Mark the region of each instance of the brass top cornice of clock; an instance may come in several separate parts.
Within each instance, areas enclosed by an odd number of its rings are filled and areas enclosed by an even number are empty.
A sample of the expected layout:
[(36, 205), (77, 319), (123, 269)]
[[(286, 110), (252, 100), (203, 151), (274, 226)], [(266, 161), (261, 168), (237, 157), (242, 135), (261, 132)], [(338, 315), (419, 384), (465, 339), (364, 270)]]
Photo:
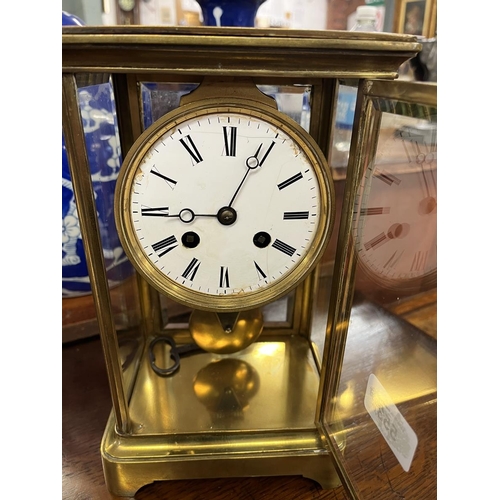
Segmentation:
[[(189, 27), (147, 27), (141, 26), (119, 27), (113, 26), (62, 28), (62, 61), (63, 71), (105, 71), (158, 73), (167, 70), (172, 73), (265, 76), (269, 74), (287, 77), (359, 77), (361, 73), (366, 78), (395, 78), (400, 65), (420, 51), (421, 45), (415, 36), (383, 33), (360, 33), (344, 31), (319, 31), (247, 28)], [(158, 53), (164, 53), (165, 57), (158, 57)], [(259, 50), (257, 58), (255, 49)]]
[(392, 82), (391, 86), (387, 86), (384, 82), (373, 81), (365, 83), (364, 88), (366, 95), (373, 97), (380, 97), (388, 99), (400, 99), (403, 101), (411, 103), (419, 103), (424, 102), (429, 106), (437, 107), (437, 84), (434, 82), (420, 82), (398, 81)]

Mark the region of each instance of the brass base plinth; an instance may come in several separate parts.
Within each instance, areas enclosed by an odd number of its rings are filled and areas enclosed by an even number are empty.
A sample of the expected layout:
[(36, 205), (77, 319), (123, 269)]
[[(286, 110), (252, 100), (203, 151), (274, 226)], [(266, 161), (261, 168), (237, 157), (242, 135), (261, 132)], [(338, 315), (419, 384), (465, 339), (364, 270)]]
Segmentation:
[[(101, 452), (106, 483), (110, 492), (118, 496), (131, 497), (143, 486), (161, 480), (290, 475), (300, 475), (315, 480), (324, 488), (333, 488), (340, 485), (331, 457), (324, 446), (314, 423), (319, 377), (309, 341), (299, 336), (256, 342), (237, 354), (225, 355), (202, 352), (181, 359), (181, 368), (172, 377), (160, 377), (152, 369), (146, 356), (142, 359), (129, 403), (131, 434), (123, 435), (116, 433), (114, 414), (110, 416), (101, 444)], [(158, 363), (164, 362), (159, 355)]]
[[(140, 488), (156, 481), (183, 479), (193, 479), (270, 476), (299, 475), (315, 480), (325, 489), (335, 488), (341, 484), (334, 467), (332, 459), (326, 450), (320, 446), (320, 437), (315, 431), (305, 431), (300, 433), (267, 433), (242, 436), (221, 435), (217, 436), (190, 436), (192, 447), (163, 457), (142, 456), (138, 453), (128, 458), (117, 457), (103, 451), (102, 456), (104, 474), (108, 490), (114, 495), (124, 497), (133, 497)], [(113, 436), (113, 419), (110, 419), (104, 442), (114, 440), (121, 456), (134, 447), (147, 449), (147, 443), (130, 443), (135, 439)], [(234, 438), (238, 448), (254, 448), (252, 452), (230, 451), (230, 442)]]

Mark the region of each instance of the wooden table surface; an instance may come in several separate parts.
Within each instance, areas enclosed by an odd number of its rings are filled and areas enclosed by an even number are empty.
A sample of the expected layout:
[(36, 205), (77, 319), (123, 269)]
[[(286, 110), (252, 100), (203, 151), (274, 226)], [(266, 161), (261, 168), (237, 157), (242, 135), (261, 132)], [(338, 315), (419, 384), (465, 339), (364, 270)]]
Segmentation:
[[(111, 408), (111, 401), (101, 344), (98, 337), (62, 345), (62, 500), (108, 500), (121, 498), (110, 494), (105, 485), (101, 464), (100, 443)], [(227, 500), (287, 499), (300, 500), (313, 499), (348, 500), (342, 487), (332, 490), (324, 490), (312, 480), (298, 476), (277, 477), (163, 481), (145, 486), (134, 496), (136, 500), (214, 499)]]

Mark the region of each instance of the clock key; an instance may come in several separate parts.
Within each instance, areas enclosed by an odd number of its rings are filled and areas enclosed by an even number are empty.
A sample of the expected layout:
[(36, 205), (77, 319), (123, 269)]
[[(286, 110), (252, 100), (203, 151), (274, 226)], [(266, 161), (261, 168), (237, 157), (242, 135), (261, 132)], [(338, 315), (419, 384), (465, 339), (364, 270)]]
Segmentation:
[[(149, 357), (152, 369), (157, 375), (164, 376), (172, 376), (180, 367), (180, 357), (201, 352), (206, 352), (194, 343), (186, 344), (178, 346), (173, 338), (169, 336), (159, 336), (152, 340), (149, 346)], [(156, 365), (154, 351), (154, 346), (160, 342), (164, 342), (170, 345), (170, 357), (173, 362), (173, 365), (166, 368), (161, 368)]]

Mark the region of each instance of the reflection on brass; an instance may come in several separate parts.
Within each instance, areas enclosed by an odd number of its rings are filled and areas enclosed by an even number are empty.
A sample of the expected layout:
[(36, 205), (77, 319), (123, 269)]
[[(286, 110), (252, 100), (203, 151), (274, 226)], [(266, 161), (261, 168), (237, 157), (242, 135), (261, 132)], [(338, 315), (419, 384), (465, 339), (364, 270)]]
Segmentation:
[[(133, 423), (132, 434), (168, 436), (172, 434), (215, 431), (219, 432), (234, 431), (245, 433), (257, 429), (295, 429), (314, 428), (314, 409), (318, 388), (318, 373), (308, 340), (298, 335), (273, 337), (262, 334), (266, 341), (258, 340), (239, 353), (224, 355), (200, 351), (190, 356), (182, 357), (179, 370), (171, 376), (165, 377), (158, 376), (150, 366), (148, 352), (144, 351), (132, 396), (129, 402)], [(209, 407), (200, 398), (199, 386), (193, 390), (194, 381), (207, 382), (207, 373), (212, 375), (210, 387), (217, 387), (220, 392), (229, 385), (244, 408), (244, 419), (231, 419), (215, 420), (211, 410), (215, 405)], [(156, 351), (157, 366), (168, 366), (170, 353), (169, 345), (163, 342)], [(235, 365), (240, 368), (232, 372)]]
[(128, 335), (124, 336), (119, 336), (119, 348), (122, 361), (122, 370), (126, 371), (129, 366), (131, 365), (135, 358), (140, 344), (139, 339), (135, 336)]
[(256, 340), (261, 334), (263, 327), (263, 318), (260, 308), (247, 311), (243, 311), (238, 313), (217, 313), (205, 311), (195, 310), (191, 314), (189, 326), (194, 341), (203, 349), (208, 352), (223, 354), (228, 354), (240, 351)]
[(194, 382), (194, 391), (196, 396), (216, 419), (233, 418), (243, 418), (243, 412), (248, 407), (250, 399), (254, 396), (259, 389), (259, 376), (255, 369), (247, 362), (237, 359), (226, 358), (211, 363), (199, 371)]

